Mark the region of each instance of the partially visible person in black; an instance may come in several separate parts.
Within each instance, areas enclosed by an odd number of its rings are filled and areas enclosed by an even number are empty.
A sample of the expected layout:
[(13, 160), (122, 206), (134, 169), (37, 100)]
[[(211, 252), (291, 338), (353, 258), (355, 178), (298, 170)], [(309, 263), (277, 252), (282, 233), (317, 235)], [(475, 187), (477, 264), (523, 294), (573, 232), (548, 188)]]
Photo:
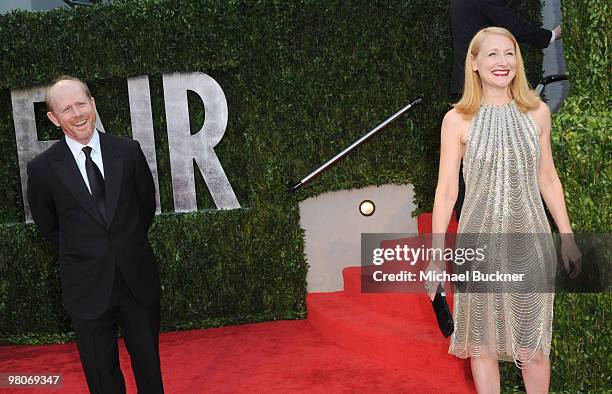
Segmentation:
[[(454, 56), (451, 81), (450, 102), (455, 104), (461, 97), (464, 84), (464, 69), (465, 59), (469, 43), (476, 33), (483, 28), (491, 26), (497, 26), (505, 28), (511, 32), (520, 43), (524, 43), (539, 48), (545, 48), (555, 41), (561, 38), (561, 29), (559, 25), (552, 30), (544, 29), (533, 23), (521, 20), (508, 5), (505, 0), (450, 0), (450, 14)], [(456, 216), (458, 221), (463, 203), (465, 186), (461, 167), (459, 175), (459, 188), (457, 201), (455, 207)]]

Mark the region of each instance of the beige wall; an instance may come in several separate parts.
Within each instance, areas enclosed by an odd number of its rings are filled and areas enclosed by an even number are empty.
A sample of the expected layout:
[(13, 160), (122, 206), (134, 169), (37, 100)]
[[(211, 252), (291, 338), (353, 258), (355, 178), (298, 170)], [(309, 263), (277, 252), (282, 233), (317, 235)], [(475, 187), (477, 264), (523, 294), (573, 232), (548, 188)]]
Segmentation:
[[(343, 289), (342, 272), (343, 267), (360, 265), (361, 243), (361, 233), (417, 233), (416, 218), (411, 218), (411, 213), (415, 208), (413, 201), (414, 192), (411, 185), (384, 185), (379, 187), (373, 186), (360, 189), (344, 190), (328, 193), (307, 199), (300, 203), (300, 223), (305, 232), (305, 252), (309, 266), (307, 280), (309, 292), (321, 292), (338, 291)], [(366, 199), (372, 200), (376, 207), (375, 213), (369, 217), (362, 216), (358, 209), (359, 203)]]

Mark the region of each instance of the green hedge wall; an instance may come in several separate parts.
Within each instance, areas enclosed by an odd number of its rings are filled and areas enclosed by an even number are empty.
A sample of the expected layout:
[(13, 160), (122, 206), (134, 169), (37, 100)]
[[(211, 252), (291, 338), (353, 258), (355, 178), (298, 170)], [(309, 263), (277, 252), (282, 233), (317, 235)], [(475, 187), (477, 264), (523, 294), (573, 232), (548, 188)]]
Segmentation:
[[(413, 183), (420, 209), (431, 209), (437, 166), (437, 149), (440, 118), (447, 108), (451, 52), (447, 4), (421, 0), (402, 4), (392, 1), (362, 2), (324, 1), (283, 2), (282, 1), (116, 1), (112, 5), (62, 9), (41, 13), (14, 12), (0, 18), (0, 175), (4, 181), (0, 188), (0, 218), (4, 235), (0, 240), (0, 332), (6, 341), (33, 341), (32, 335), (40, 334), (40, 340), (53, 340), (70, 330), (59, 300), (59, 286), (53, 257), (44, 249), (33, 226), (24, 224), (9, 89), (47, 83), (53, 76), (67, 72), (88, 80), (107, 132), (131, 136), (126, 76), (147, 74), (150, 78), (162, 207), (150, 234), (160, 265), (164, 289), (162, 302), (163, 324), (167, 329), (304, 316), (306, 264), (297, 206), (298, 200), (329, 190), (389, 183)], [(196, 173), (199, 213), (175, 215), (173, 211), (161, 73), (201, 71), (213, 76), (225, 91), (230, 115), (225, 137), (215, 149), (244, 210), (217, 212), (201, 177)], [(424, 96), (424, 104), (297, 196), (286, 196), (286, 187), (397, 110), (417, 95)], [(39, 139), (57, 139), (60, 133), (46, 121), (44, 104), (36, 107)], [(189, 105), (195, 131), (205, 115), (200, 100), (191, 96)], [(542, 57), (535, 51), (528, 52), (531, 78), (537, 81)], [(538, 18), (537, 0), (515, 1), (518, 10), (533, 10), (524, 16)]]
[[(563, 42), (566, 64), (570, 77), (570, 92), (559, 112), (553, 116), (552, 134), (555, 163), (564, 188), (568, 211), (574, 232), (610, 233), (612, 229), (612, 194), (609, 189), (612, 184), (612, 85), (610, 81), (612, 62), (610, 47), (612, 40), (612, 4), (605, 0), (562, 0), (563, 26)], [(612, 295), (608, 294), (559, 294), (556, 299), (552, 356), (552, 389), (574, 392), (612, 392), (612, 359), (610, 355), (612, 344), (612, 325), (608, 315), (612, 308)]]
[[(415, 0), (409, 2), (383, 1), (147, 1), (115, 1), (112, 5), (53, 10), (45, 13), (14, 12), (0, 17), (0, 184), (0, 333), (2, 342), (29, 343), (61, 341), (70, 338), (70, 326), (61, 305), (55, 258), (44, 247), (34, 226), (24, 223), (9, 89), (45, 83), (57, 74), (70, 73), (88, 80), (107, 132), (131, 136), (126, 76), (150, 75), (162, 210), (149, 234), (159, 261), (163, 285), (162, 318), (165, 329), (210, 326), (305, 316), (306, 267), (297, 204), (302, 199), (330, 190), (390, 183), (413, 183), (419, 210), (431, 210), (437, 170), (440, 121), (448, 105), (451, 47), (447, 3)], [(566, 189), (571, 217), (577, 230), (609, 231), (609, 216), (601, 216), (601, 201), (608, 198), (609, 175), (590, 170), (597, 164), (578, 154), (589, 145), (589, 156), (601, 154), (601, 170), (608, 159), (609, 85), (603, 78), (610, 69), (608, 52), (610, 9), (605, 1), (588, 0), (588, 7), (577, 1), (564, 1), (564, 43), (574, 89), (581, 85), (580, 98), (572, 93), (573, 110), (565, 109), (555, 122), (555, 148), (561, 160), (557, 164)], [(244, 209), (217, 212), (197, 171), (198, 213), (173, 214), (161, 73), (202, 71), (217, 79), (228, 99), (229, 121), (225, 136), (215, 150)], [(610, 387), (609, 343), (610, 326), (602, 312), (611, 308), (609, 296), (559, 296), (556, 309), (553, 375), (554, 390)], [(287, 181), (298, 179), (418, 95), (424, 96), (424, 103), (297, 196), (286, 196)], [(539, 20), (539, 0), (516, 0), (508, 2), (526, 19)], [(36, 107), (39, 139), (57, 139), (59, 133), (45, 120), (43, 104)], [(540, 79), (541, 52), (524, 47), (530, 81)], [(202, 124), (204, 114), (201, 102), (191, 96), (190, 109), (193, 127)], [(518, 374), (505, 364), (504, 386), (518, 386)], [(589, 182), (598, 190), (591, 203), (581, 198)], [(583, 96), (594, 102), (589, 113), (583, 111)], [(584, 68), (585, 59), (591, 59), (598, 67)], [(577, 342), (585, 352), (577, 356), (573, 343)], [(575, 363), (590, 363), (590, 374)]]

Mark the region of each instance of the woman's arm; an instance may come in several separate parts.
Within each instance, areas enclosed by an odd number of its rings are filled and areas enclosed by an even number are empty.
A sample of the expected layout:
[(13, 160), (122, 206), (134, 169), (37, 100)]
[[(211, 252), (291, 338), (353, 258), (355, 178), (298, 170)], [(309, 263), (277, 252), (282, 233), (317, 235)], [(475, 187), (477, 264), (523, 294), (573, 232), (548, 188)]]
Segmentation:
[[(453, 109), (446, 114), (443, 120), (441, 128), (441, 137), (439, 171), (432, 216), (432, 243), (431, 247), (434, 249), (444, 249), (445, 243), (445, 234), (447, 230), (454, 205), (456, 201), (458, 193), (458, 181), (460, 164), (462, 156), (462, 149), (461, 136), (468, 123), (462, 116)], [(432, 261), (427, 269), (435, 271), (441, 271), (445, 269), (445, 265), (444, 261)], [(425, 284), (431, 299), (433, 300), (437, 286), (437, 282)]]
[[(570, 278), (574, 278), (581, 272), (581, 254), (575, 243), (565, 203), (563, 189), (555, 167), (552, 154), (551, 139), (551, 115), (550, 110), (547, 104), (542, 102), (539, 108), (533, 112), (534, 119), (540, 129), (539, 144), (540, 142), (540, 162), (538, 172), (538, 185), (540, 193), (554, 220), (561, 235), (562, 243), (562, 256), (567, 272), (570, 273)], [(569, 261), (573, 263), (574, 269), (570, 269)]]
[(539, 139), (540, 147), (540, 162), (538, 172), (538, 184), (540, 192), (557, 226), (560, 233), (569, 235), (572, 231), (566, 208), (562, 186), (555, 168), (552, 154), (551, 141), (551, 114), (548, 105), (542, 101), (540, 106), (534, 113), (534, 119), (540, 129), (540, 135)]
[(441, 234), (446, 233), (454, 205), (456, 201), (458, 193), (458, 183), (459, 171), (462, 154), (462, 149), (461, 136), (468, 122), (458, 113), (454, 110), (450, 110), (444, 117), (441, 128), (441, 141), (440, 152), (439, 171), (432, 216), (432, 234)]

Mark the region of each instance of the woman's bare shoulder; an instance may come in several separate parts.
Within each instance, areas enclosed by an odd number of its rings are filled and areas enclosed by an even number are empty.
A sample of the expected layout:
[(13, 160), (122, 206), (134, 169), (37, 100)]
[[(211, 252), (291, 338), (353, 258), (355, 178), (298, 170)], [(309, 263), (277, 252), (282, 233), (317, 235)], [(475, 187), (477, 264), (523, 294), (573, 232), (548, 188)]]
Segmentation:
[(548, 104), (543, 101), (539, 101), (538, 106), (528, 112), (535, 118), (546, 118), (551, 116), (551, 112), (549, 107)]
[(464, 124), (469, 124), (471, 117), (461, 112), (460, 112), (455, 108), (454, 108), (450, 110), (445, 114), (443, 122), (453, 124), (459, 125)]
[(551, 112), (549, 106), (544, 101), (540, 101), (538, 106), (534, 109), (530, 110), (529, 112), (533, 118), (537, 125), (540, 130), (545, 129), (546, 125), (550, 124), (551, 118)]
[(442, 124), (442, 128), (443, 134), (446, 130), (446, 132), (460, 137), (462, 142), (464, 142), (466, 133), (470, 123), (471, 117), (453, 108), (445, 114)]

